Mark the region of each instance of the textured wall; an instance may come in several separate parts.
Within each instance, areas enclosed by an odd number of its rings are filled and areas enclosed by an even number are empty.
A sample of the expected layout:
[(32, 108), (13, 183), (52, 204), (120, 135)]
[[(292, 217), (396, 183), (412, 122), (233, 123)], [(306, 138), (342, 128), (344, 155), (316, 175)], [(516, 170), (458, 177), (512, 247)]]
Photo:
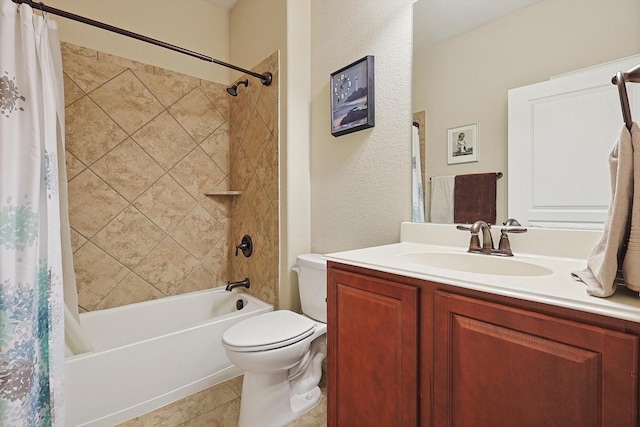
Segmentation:
[(227, 188), (229, 180), (229, 98), (224, 86), (76, 46), (63, 43), (63, 65), (65, 80), (67, 167), (68, 172), (70, 218), (80, 306), (86, 310), (105, 308), (218, 286), (226, 282), (228, 275), (230, 201), (225, 197), (206, 197), (203, 193), (217, 187)]
[[(400, 221), (411, 220), (411, 124), (412, 4), (411, 0), (377, 0), (361, 1), (325, 0), (311, 3), (312, 22), (311, 31), (311, 211), (312, 251), (323, 253), (396, 242), (400, 239)], [(329, 76), (333, 72), (367, 55), (375, 55), (375, 98), (376, 118), (375, 127), (336, 138), (330, 134)]]
[(230, 280), (237, 281), (248, 277), (252, 284), (248, 292), (278, 307), (279, 235), (278, 128), (278, 96), (279, 90), (278, 53), (276, 52), (254, 67), (253, 71), (260, 73), (268, 71), (273, 74), (273, 83), (269, 86), (264, 86), (257, 78), (249, 77), (249, 87), (239, 86), (238, 95), (230, 100), (230, 121), (231, 189), (243, 192), (238, 196), (234, 196), (231, 202), (231, 246), (238, 245), (245, 234), (251, 235), (254, 245), (254, 253), (248, 259), (242, 255), (232, 257), (230, 263), (231, 269)]

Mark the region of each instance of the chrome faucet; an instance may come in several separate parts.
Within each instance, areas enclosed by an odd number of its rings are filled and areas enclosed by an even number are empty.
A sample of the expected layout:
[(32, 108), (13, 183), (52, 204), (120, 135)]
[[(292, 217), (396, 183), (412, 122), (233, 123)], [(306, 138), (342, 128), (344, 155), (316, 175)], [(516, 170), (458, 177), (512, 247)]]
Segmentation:
[(250, 288), (250, 281), (248, 277), (241, 281), (232, 282), (228, 282), (226, 287), (225, 288), (226, 291), (230, 291), (234, 289), (234, 288), (241, 287)]

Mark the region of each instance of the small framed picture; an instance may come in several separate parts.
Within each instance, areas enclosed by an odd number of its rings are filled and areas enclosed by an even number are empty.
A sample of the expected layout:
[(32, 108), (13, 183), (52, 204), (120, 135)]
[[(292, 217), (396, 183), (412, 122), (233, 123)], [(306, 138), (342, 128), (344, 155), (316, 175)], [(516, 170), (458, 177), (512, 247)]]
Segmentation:
[(448, 164), (453, 164), (473, 162), (477, 162), (479, 158), (478, 155), (479, 148), (478, 139), (478, 123), (469, 125), (448, 129), (447, 133), (448, 141)]
[(331, 101), (331, 134), (335, 137), (354, 132), (375, 126), (374, 79), (374, 56), (368, 55), (332, 73), (330, 79)]

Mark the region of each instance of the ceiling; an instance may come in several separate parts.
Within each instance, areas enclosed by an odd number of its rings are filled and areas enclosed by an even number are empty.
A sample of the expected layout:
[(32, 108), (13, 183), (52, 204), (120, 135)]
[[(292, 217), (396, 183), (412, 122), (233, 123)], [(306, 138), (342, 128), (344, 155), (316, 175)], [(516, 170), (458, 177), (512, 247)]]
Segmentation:
[[(475, 29), (493, 21), (536, 3), (542, 0), (418, 0), (414, 5), (414, 46), (422, 48), (434, 45)], [(226, 10), (231, 10), (238, 0), (204, 0)], [(374, 0), (362, 0), (365, 4)]]

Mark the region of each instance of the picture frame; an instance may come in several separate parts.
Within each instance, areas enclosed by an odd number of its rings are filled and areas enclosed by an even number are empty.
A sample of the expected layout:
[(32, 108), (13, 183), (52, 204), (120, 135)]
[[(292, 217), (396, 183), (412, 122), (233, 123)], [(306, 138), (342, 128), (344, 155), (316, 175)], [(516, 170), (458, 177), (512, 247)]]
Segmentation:
[(336, 137), (376, 126), (375, 125), (374, 55), (368, 55), (332, 73), (330, 77), (331, 134)]
[(448, 148), (447, 152), (448, 164), (456, 164), (474, 162), (479, 161), (479, 150), (478, 123), (448, 129), (447, 134)]

